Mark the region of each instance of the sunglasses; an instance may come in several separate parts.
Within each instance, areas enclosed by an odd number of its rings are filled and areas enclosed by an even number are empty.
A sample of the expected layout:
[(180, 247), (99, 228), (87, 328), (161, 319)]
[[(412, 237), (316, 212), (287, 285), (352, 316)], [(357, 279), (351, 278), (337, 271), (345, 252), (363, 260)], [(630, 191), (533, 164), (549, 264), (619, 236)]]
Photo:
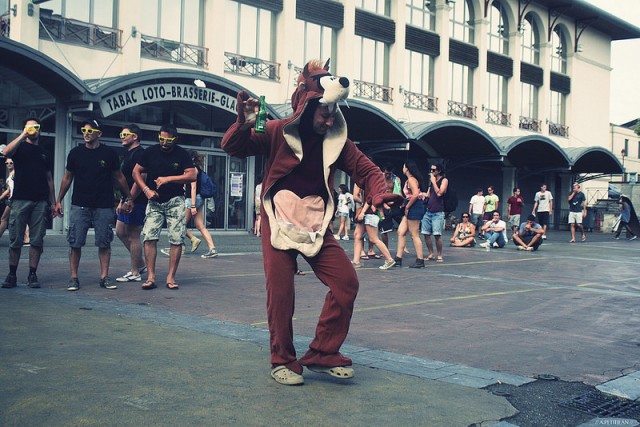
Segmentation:
[(119, 135), (121, 139), (123, 139), (131, 135), (137, 135), (136, 133), (126, 132), (121, 132)]
[(41, 126), (38, 124), (34, 124), (36, 125), (28, 125), (24, 127), (27, 129), (32, 129), (39, 130)]
[(98, 129), (86, 128), (81, 128), (80, 130), (82, 134), (87, 134), (92, 135), (92, 134), (97, 132), (101, 132), (102, 131)]
[(438, 170), (433, 168), (429, 170), (432, 172), (436, 172)]
[(13, 162), (6, 162), (5, 165), (13, 165)]
[(465, 219), (465, 218), (468, 219), (469, 217), (470, 216), (463, 215), (462, 218)]
[(173, 137), (167, 138), (159, 136), (158, 138), (159, 142), (164, 143), (169, 143), (173, 142), (176, 138), (177, 137)]

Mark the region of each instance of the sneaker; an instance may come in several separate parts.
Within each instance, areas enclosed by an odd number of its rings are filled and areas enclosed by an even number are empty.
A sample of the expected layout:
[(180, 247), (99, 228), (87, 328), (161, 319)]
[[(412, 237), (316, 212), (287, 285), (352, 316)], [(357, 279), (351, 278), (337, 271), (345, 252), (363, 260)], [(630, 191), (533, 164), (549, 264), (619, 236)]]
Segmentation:
[(71, 278), (68, 283), (67, 290), (70, 291), (75, 291), (79, 290), (80, 286), (79, 279), (77, 278)]
[(486, 243), (481, 243), (479, 246), (486, 249), (490, 248), (490, 246), (488, 242), (484, 242)]
[(386, 260), (384, 264), (383, 265), (378, 268), (382, 270), (387, 270), (391, 268), (396, 264), (395, 260), (391, 259), (393, 260)]
[(410, 265), (409, 268), (425, 268), (424, 260), (419, 258), (418, 257), (414, 263), (415, 264)]
[(533, 251), (534, 249), (534, 247), (528, 247), (527, 246), (526, 251)]
[(124, 275), (115, 279), (118, 282), (130, 282), (134, 281), (138, 282), (141, 281), (141, 274), (135, 275), (130, 271)]
[(547, 238), (546, 234), (543, 234), (542, 239), (544, 240), (548, 239)]
[(357, 269), (362, 268), (362, 264), (360, 263), (354, 263), (352, 260), (352, 264), (355, 269)]
[(35, 272), (31, 273), (30, 273), (28, 277), (28, 282), (27, 284), (29, 288), (40, 288), (40, 284), (38, 280), (38, 278)]
[(213, 258), (218, 257), (219, 254), (217, 252), (215, 248), (214, 249), (210, 249), (209, 251), (202, 255), (201, 254), (201, 258)]
[(340, 236), (341, 235), (335, 234), (333, 235), (336, 240), (340, 240)]
[(637, 236), (635, 235), (630, 238), (628, 239), (631, 241), (635, 240), (636, 238), (637, 240)]
[(402, 265), (402, 259), (403, 258), (395, 256), (397, 257), (394, 257), (394, 261), (396, 262), (395, 266), (401, 267)]
[[(191, 239), (191, 251), (192, 253), (196, 251), (199, 246), (201, 242), (201, 240), (197, 238), (193, 237), (195, 238)], [(184, 247), (183, 245), (183, 249), (184, 251)]]
[(9, 273), (6, 277), (5, 281), (2, 283), (1, 287), (4, 288), (15, 288), (17, 285), (17, 276), (14, 274)]
[(497, 242), (494, 242), (492, 246), (495, 248), (499, 248), (499, 246)]
[(110, 281), (112, 280), (108, 277), (110, 276), (107, 276), (101, 279), (100, 279), (99, 283), (100, 287), (111, 290), (116, 289), (117, 289), (117, 286)]
[[(170, 256), (170, 248), (164, 248), (160, 250), (161, 253), (167, 256)], [(181, 254), (182, 255), (186, 254), (185, 253), (185, 245), (182, 245)]]
[(615, 236), (614, 239), (619, 240), (620, 240), (620, 237), (619, 236)]
[(350, 236), (346, 235), (341, 239), (347, 241), (351, 239), (348, 237)]
[(519, 245), (517, 246), (518, 250), (522, 251), (526, 251), (528, 249), (525, 246)]

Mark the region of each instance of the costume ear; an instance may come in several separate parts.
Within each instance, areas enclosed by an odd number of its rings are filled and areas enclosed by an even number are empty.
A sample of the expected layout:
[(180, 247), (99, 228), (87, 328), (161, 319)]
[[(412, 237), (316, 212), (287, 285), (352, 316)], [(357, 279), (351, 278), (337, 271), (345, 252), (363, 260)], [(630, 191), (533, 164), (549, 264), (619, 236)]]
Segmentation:
[(310, 73), (308, 69), (308, 67), (309, 63), (306, 63), (303, 69), (302, 74), (302, 75), (305, 79), (309, 77)]
[(326, 71), (329, 71), (330, 58), (329, 57), (324, 65), (323, 69)]

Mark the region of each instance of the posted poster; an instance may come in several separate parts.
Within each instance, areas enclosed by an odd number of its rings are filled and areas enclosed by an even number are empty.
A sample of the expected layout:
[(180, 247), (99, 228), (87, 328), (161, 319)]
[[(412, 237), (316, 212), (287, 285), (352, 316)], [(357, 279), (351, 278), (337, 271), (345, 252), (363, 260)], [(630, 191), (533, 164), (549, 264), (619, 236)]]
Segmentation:
[(243, 185), (244, 173), (231, 173), (230, 175), (231, 197), (243, 198)]

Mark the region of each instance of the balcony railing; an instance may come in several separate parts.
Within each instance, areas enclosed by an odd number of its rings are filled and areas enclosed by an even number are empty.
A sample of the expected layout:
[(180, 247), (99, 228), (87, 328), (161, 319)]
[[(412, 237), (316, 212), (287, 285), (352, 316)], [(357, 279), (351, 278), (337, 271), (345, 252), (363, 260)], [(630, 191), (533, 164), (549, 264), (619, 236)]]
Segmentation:
[(535, 132), (542, 132), (542, 122), (543, 121), (528, 117), (520, 116), (519, 123), (519, 128), (523, 130), (527, 130)]
[(65, 18), (58, 15), (49, 15), (41, 12), (40, 21), (39, 39), (49, 40), (52, 37), (54, 40), (72, 44), (85, 45), (97, 48), (112, 50), (119, 50), (122, 34), (121, 30)]
[(142, 34), (141, 37), (141, 56), (144, 57), (159, 59), (174, 62), (202, 67), (206, 67), (208, 63), (208, 49), (203, 47), (154, 37)]
[(485, 108), (486, 116), (486, 123), (496, 124), (504, 126), (511, 126), (511, 115), (508, 113), (496, 110)]
[(280, 81), (280, 64), (278, 63), (264, 60), (258, 58), (250, 57), (233, 53), (225, 52), (226, 59), (224, 65), (225, 71), (266, 79)]
[(353, 96), (358, 97), (389, 103), (393, 103), (393, 88), (388, 87), (373, 83), (366, 82), (358, 80), (353, 80)]
[(549, 134), (554, 136), (558, 136), (568, 138), (569, 136), (569, 127), (563, 124), (553, 123), (554, 122), (549, 122)]
[(431, 111), (438, 111), (437, 104), (438, 99), (435, 97), (419, 93), (411, 92), (404, 90), (401, 92), (404, 97), (404, 106), (407, 107)]
[(0, 16), (0, 37), (9, 37), (10, 35), (10, 12), (7, 12), (1, 15)]
[(448, 100), (448, 115), (474, 119), (478, 118), (476, 113), (478, 107), (470, 105), (464, 103)]

